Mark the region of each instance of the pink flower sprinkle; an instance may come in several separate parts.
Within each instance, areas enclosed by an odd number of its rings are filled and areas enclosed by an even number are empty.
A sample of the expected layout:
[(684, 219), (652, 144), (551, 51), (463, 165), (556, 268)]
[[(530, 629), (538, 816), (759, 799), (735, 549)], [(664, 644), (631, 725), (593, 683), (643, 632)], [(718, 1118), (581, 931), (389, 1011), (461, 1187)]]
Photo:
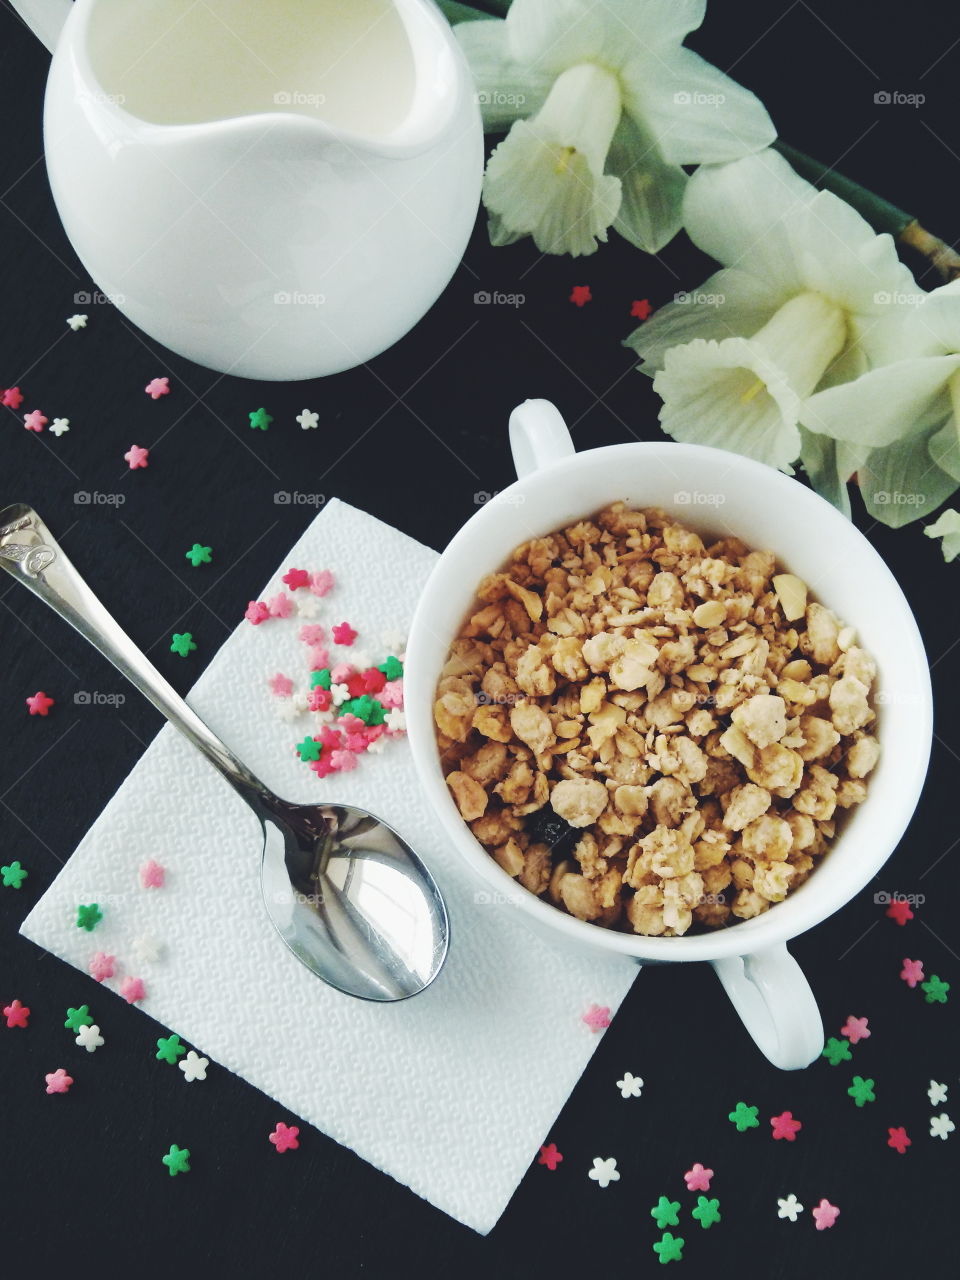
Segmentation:
[(802, 1127), (802, 1123), (794, 1119), (791, 1111), (785, 1111), (779, 1115), (770, 1118), (772, 1129), (772, 1137), (776, 1140), (784, 1139), (791, 1142), (795, 1141), (796, 1134)]
[(308, 623), (301, 627), (299, 633), (299, 638), (305, 645), (312, 646), (320, 645), (323, 641), (325, 637), (325, 630), (321, 625), (313, 623)]
[(4, 1007), (2, 1011), (8, 1028), (27, 1028), (31, 1009), (26, 1006), (18, 999), (14, 999), (10, 1005)]
[(42, 717), (46, 717), (51, 707), (55, 705), (55, 699), (48, 697), (42, 690), (24, 700), (31, 716), (38, 715)]
[(330, 691), (318, 686), (310, 691), (307, 701), (308, 709), (315, 712), (321, 712), (329, 710), (332, 700)]
[(61, 1068), (52, 1073), (46, 1074), (45, 1078), (46, 1084), (45, 1092), (49, 1095), (67, 1093), (74, 1082), (73, 1078), (62, 1068)]
[(278, 1122), (275, 1129), (269, 1136), (269, 1141), (275, 1146), (277, 1153), (282, 1153), (288, 1150), (296, 1150), (299, 1146), (298, 1136), (300, 1129), (296, 1126), (288, 1126), (282, 1122)]
[(841, 1029), (841, 1034), (849, 1039), (850, 1043), (855, 1045), (862, 1039), (870, 1038), (871, 1033), (868, 1028), (868, 1021), (867, 1017), (859, 1018), (849, 1015), (847, 1021)]
[(559, 1163), (563, 1162), (563, 1156), (559, 1151), (554, 1143), (551, 1143), (541, 1147), (537, 1163), (543, 1165), (550, 1171), (555, 1171)]
[(154, 400), (155, 400), (170, 393), (169, 380), (167, 376), (153, 378), (144, 388), (145, 392)]
[(15, 387), (4, 390), (2, 397), (2, 405), (15, 409), (19, 409), (23, 402), (24, 398), (19, 387)]
[(332, 752), (330, 759), (331, 766), (335, 771), (348, 772), (356, 769), (358, 761), (355, 753), (349, 750), (340, 749)]
[(607, 1028), (611, 1023), (610, 1011), (609, 1007), (592, 1004), (582, 1017), (582, 1021), (595, 1033)]
[(285, 593), (281, 592), (266, 601), (270, 616), (278, 618), (288, 618), (292, 612), (293, 608), (291, 600)]
[(348, 734), (354, 734), (362, 732), (365, 727), (365, 722), (350, 712), (339, 717), (338, 723), (338, 727)]
[(918, 960), (905, 959), (903, 961), (903, 967), (899, 975), (908, 985), (912, 990), (923, 979), (925, 975), (922, 961)]
[(403, 678), (394, 681), (385, 683), (377, 696), (377, 700), (386, 708), (402, 709), (404, 704)]
[(331, 670), (331, 684), (342, 684), (347, 682), (351, 675), (355, 674), (355, 669), (352, 664), (345, 662), (339, 662)]
[(329, 657), (328, 650), (322, 646), (311, 648), (308, 661), (308, 669), (312, 671), (326, 669), (329, 664)]
[(318, 777), (322, 778), (327, 776), (334, 771), (334, 770), (329, 758), (324, 753), (318, 760), (309, 762), (309, 767)]
[(369, 741), (364, 732), (356, 732), (348, 733), (346, 737), (346, 748), (348, 752), (361, 753), (367, 750), (369, 745)]
[(289, 698), (293, 691), (294, 686), (292, 680), (284, 674), (278, 672), (268, 679), (267, 683), (274, 696), (280, 698)]
[(292, 590), (309, 587), (310, 583), (310, 576), (304, 569), (292, 568), (282, 577), (282, 581)]
[(38, 432), (42, 431), (49, 420), (40, 410), (34, 410), (24, 415), (24, 425), (27, 430)]
[(819, 1232), (833, 1226), (840, 1212), (839, 1207), (832, 1205), (827, 1199), (822, 1198), (817, 1206), (811, 1210), (816, 1222), (816, 1228)]
[(331, 590), (334, 585), (334, 576), (328, 569), (311, 574), (310, 580), (310, 589), (313, 594), (320, 597), (325, 596)]
[(89, 973), (100, 983), (114, 976), (116, 971), (115, 957), (98, 951), (90, 960), (88, 966)]
[(324, 746), (332, 750), (339, 748), (343, 745), (343, 740), (341, 732), (337, 729), (329, 725), (323, 725), (320, 729), (319, 737)]
[(253, 625), (258, 625), (267, 620), (270, 616), (270, 610), (265, 602), (257, 601), (249, 602), (244, 614), (245, 619)]
[(130, 470), (148, 467), (149, 449), (134, 445), (124, 454), (124, 458), (128, 463)]
[(694, 1165), (683, 1175), (688, 1191), (705, 1191), (709, 1190), (714, 1171), (703, 1166), (699, 1161)]
[(145, 889), (164, 887), (165, 869), (151, 858), (140, 869), (141, 886)]
[(120, 987), (120, 993), (127, 1002), (131, 1004), (143, 1000), (146, 996), (146, 989), (142, 979), (133, 977), (128, 977), (123, 980)]
[(347, 622), (343, 622), (332, 627), (332, 635), (335, 643), (345, 646), (349, 646), (353, 644), (358, 634)]
[(385, 725), (370, 725), (365, 727), (365, 735), (367, 739), (368, 745), (378, 740), (386, 731)]

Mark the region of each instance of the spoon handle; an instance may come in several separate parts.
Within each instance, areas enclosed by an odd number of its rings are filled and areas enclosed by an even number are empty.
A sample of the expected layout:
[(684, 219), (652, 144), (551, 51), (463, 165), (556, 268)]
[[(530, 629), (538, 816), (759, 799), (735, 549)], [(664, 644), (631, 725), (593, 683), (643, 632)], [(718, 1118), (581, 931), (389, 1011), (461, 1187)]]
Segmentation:
[(34, 510), (23, 504), (15, 504), (0, 511), (0, 565), (66, 620), (148, 698), (167, 720), (198, 748), (242, 796), (260, 812), (271, 793), (240, 762), (164, 678), (124, 632), (87, 585)]

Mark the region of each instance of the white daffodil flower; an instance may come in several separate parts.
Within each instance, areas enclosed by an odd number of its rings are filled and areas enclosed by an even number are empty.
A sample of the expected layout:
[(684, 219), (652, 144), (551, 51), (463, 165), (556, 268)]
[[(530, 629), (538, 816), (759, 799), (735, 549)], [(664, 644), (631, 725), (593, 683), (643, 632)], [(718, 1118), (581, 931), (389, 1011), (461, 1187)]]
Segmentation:
[(924, 529), (925, 536), (942, 538), (941, 548), (946, 562), (952, 561), (960, 552), (960, 512), (952, 508), (948, 508), (941, 515), (935, 523), (928, 526)]
[(922, 294), (908, 269), (898, 261), (892, 237), (878, 234), (842, 199), (807, 184), (779, 154), (768, 150), (722, 166), (701, 166), (689, 181), (683, 204), (685, 226), (693, 242), (724, 265), (701, 286), (661, 309), (626, 341), (641, 357), (664, 401), (659, 421), (674, 439), (730, 449), (787, 471), (799, 456), (819, 478), (818, 491), (841, 490), (861, 455), (855, 448), (839, 451), (800, 432), (802, 406), (814, 390), (845, 381), (896, 356), (903, 317)]
[(960, 486), (960, 281), (953, 281), (921, 297), (905, 316), (900, 333), (901, 357), (889, 365), (866, 372), (852, 382), (818, 392), (804, 404), (800, 419), (806, 429), (837, 441), (839, 446), (859, 451), (858, 479), (867, 509), (877, 519), (895, 529), (930, 513)]
[(463, 23), (454, 28), (472, 69), (487, 131), (511, 130), (489, 158), (483, 197), (490, 216), (490, 240), (501, 245), (531, 234), (540, 252), (579, 255), (593, 253), (611, 225), (633, 244), (651, 253), (660, 250), (680, 229), (686, 165), (730, 160), (768, 146), (777, 134), (764, 107), (756, 97), (681, 44), (685, 36), (702, 24), (707, 0), (514, 0), (506, 18)]

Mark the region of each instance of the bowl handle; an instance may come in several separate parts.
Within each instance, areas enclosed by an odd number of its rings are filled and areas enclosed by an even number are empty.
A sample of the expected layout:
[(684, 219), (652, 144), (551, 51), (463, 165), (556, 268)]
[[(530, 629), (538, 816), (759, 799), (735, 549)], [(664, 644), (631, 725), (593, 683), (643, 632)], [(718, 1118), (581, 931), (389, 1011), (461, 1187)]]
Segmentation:
[(509, 422), (509, 436), (516, 473), (519, 479), (574, 454), (575, 450), (571, 436), (562, 416), (554, 404), (544, 399), (528, 399), (511, 411)]
[(823, 1049), (823, 1030), (820, 1012), (809, 984), (801, 969), (783, 943), (749, 955), (729, 957), (713, 961), (715, 971), (747, 1029), (765, 1056), (776, 1066), (786, 1071), (807, 1067)]

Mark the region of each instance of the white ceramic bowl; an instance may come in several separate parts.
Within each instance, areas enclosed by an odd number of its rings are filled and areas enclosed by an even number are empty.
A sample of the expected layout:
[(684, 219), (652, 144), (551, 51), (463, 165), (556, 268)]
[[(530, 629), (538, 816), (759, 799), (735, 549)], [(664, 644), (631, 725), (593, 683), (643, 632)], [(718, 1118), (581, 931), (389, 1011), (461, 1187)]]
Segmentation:
[[(820, 1014), (806, 980), (784, 943), (832, 914), (868, 883), (894, 850), (916, 807), (926, 772), (932, 736), (932, 699), (927, 660), (913, 615), (898, 585), (882, 559), (852, 523), (801, 483), (751, 460), (715, 449), (669, 442), (627, 444), (577, 453), (558, 411), (547, 401), (526, 401), (510, 417), (511, 444), (519, 479), (473, 515), (444, 551), (421, 597), (410, 635), (404, 684), (408, 733), (423, 786), (448, 835), (468, 865), (508, 909), (567, 945), (625, 954), (647, 963), (710, 960), (759, 1047), (775, 1064), (787, 1069), (805, 1066), (822, 1051)], [(500, 568), (518, 544), (589, 516), (616, 499), (638, 506), (659, 506), (708, 536), (737, 535), (754, 548), (774, 550), (780, 563), (808, 583), (812, 595), (852, 626), (878, 666), (877, 703), (881, 757), (869, 780), (867, 800), (850, 813), (829, 853), (810, 878), (783, 902), (761, 915), (717, 931), (675, 938), (654, 938), (608, 930), (572, 917), (522, 889), (494, 862), (461, 818), (441, 772), (432, 714), (437, 677), (484, 574)]]

